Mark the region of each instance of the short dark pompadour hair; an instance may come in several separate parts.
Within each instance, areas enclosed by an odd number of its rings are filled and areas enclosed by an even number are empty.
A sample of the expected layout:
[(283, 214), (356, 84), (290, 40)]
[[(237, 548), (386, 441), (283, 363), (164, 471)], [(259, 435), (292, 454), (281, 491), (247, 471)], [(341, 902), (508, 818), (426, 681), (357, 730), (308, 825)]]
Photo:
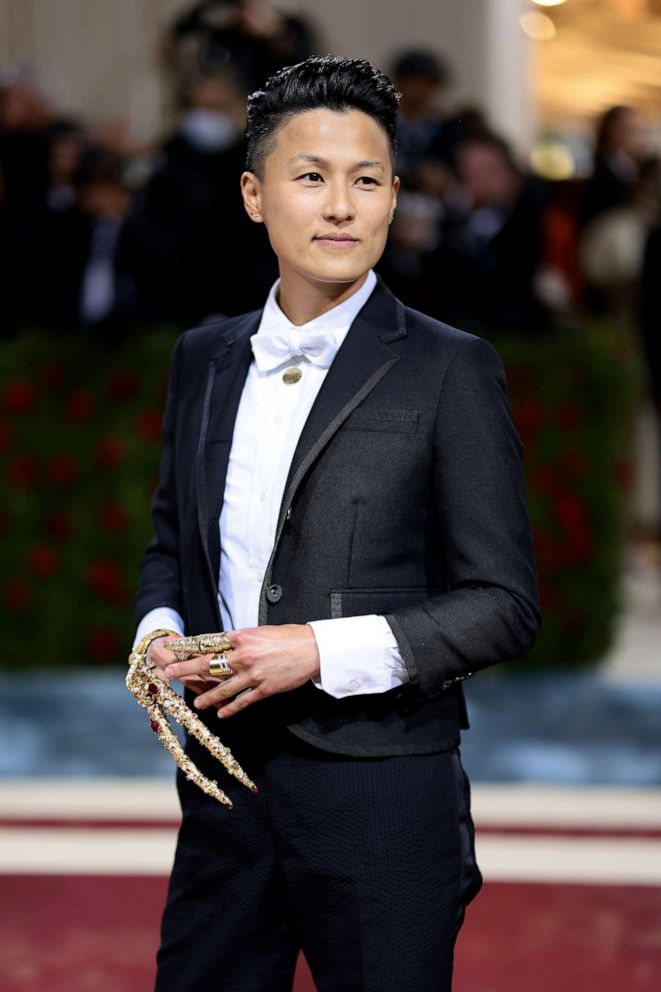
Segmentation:
[(388, 138), (393, 169), (396, 158), (396, 132), (397, 112), (400, 95), (387, 76), (364, 59), (354, 59), (331, 56), (315, 56), (295, 65), (286, 67), (269, 78), (262, 89), (254, 92), (248, 97), (248, 106), (246, 168), (261, 177), (263, 173), (265, 159), (273, 148), (277, 129), (287, 120), (300, 113), (321, 108), (339, 112), (358, 110), (370, 116), (380, 124)]

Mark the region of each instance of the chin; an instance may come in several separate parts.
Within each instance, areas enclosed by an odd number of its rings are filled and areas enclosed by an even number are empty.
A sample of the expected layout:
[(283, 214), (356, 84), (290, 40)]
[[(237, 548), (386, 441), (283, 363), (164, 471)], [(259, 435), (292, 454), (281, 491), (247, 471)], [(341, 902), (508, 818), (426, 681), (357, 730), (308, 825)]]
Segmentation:
[(369, 260), (338, 260), (326, 265), (316, 265), (312, 267), (305, 273), (307, 277), (319, 282), (338, 283), (352, 283), (364, 276), (375, 263)]

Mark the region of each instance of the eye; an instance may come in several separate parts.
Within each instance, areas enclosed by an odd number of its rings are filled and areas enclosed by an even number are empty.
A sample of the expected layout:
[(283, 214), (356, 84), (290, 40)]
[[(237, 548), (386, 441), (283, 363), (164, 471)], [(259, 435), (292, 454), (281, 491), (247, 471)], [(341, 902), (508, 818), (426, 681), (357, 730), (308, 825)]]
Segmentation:
[(377, 186), (381, 184), (373, 177), (367, 176), (362, 176), (357, 179), (357, 183), (367, 185)]
[(314, 184), (318, 184), (321, 180), (323, 183), (323, 177), (319, 173), (315, 172), (309, 172), (298, 177), (298, 179), (304, 179), (309, 181)]

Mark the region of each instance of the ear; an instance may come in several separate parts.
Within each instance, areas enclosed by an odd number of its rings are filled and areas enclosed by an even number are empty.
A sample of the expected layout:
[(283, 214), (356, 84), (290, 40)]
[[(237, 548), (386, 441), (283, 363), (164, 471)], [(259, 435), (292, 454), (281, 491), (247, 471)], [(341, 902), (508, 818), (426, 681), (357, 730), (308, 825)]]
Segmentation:
[(250, 219), (257, 223), (262, 223), (263, 219), (261, 209), (261, 184), (259, 178), (252, 172), (246, 171), (241, 175), (240, 186), (245, 209)]
[(392, 191), (391, 213), (390, 220), (391, 223), (392, 221), (397, 204), (397, 196), (400, 186), (400, 179), (397, 175), (393, 178)]

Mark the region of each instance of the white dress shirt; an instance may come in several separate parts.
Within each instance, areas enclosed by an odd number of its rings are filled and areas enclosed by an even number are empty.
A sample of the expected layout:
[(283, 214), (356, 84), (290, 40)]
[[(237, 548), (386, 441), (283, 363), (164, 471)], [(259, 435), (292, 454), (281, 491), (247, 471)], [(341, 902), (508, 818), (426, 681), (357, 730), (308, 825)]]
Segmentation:
[[(278, 280), (271, 289), (255, 336), (287, 334), (292, 342), (292, 353), (296, 353), (296, 339), (308, 332), (320, 332), (334, 339), (336, 347), (325, 357), (284, 358), (278, 365), (274, 357), (263, 358), (258, 348), (248, 372), (237, 413), (231, 447), (220, 521), (219, 609), (225, 631), (257, 626), (261, 588), (274, 543), (278, 516), (291, 461), (301, 433), (335, 351), (339, 349), (353, 321), (377, 284), (372, 270), (362, 287), (344, 302), (304, 325), (294, 327), (277, 303)], [(337, 698), (354, 694), (383, 692), (410, 680), (392, 631), (383, 615), (364, 616), (307, 621), (315, 633), (320, 659), (320, 678), (313, 680), (317, 686)], [(176, 611), (169, 608), (158, 608), (149, 612), (139, 624), (136, 641), (151, 630), (163, 627), (183, 633), (183, 621)], [(288, 385), (283, 379), (283, 371), (296, 363), (303, 374), (298, 382)]]

